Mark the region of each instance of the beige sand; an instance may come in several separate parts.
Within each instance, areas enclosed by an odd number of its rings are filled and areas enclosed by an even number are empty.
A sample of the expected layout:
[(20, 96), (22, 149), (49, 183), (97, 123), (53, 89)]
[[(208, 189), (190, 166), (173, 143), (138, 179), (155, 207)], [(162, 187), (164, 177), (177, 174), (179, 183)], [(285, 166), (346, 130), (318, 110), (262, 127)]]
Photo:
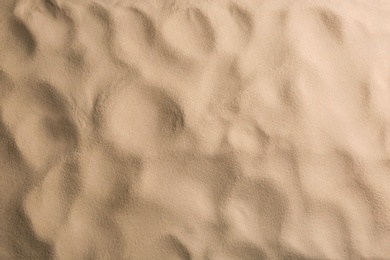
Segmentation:
[(390, 2), (383, 0), (290, 0), (1, 0), (0, 8), (0, 260), (19, 259), (52, 259), (67, 260), (90, 259), (195, 259), (216, 260), (247, 259), (390, 259)]

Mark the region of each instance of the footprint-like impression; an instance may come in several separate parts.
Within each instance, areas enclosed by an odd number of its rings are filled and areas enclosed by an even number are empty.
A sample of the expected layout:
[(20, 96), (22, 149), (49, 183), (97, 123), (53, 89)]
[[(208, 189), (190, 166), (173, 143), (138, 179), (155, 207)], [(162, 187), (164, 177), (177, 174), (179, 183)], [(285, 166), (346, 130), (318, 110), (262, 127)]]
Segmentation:
[(184, 117), (180, 107), (171, 96), (162, 90), (153, 87), (149, 87), (140, 82), (136, 83), (132, 82), (123, 82), (108, 91), (106, 97), (102, 97), (97, 103), (97, 116), (95, 116), (99, 123), (103, 136), (123, 152), (141, 155), (149, 155), (155, 153), (160, 146), (170, 140), (184, 126)]
[(59, 158), (65, 156), (76, 148), (78, 141), (78, 136), (76, 128), (68, 114), (68, 107), (66, 103), (65, 98), (55, 91), (54, 87), (46, 83), (40, 82), (31, 84), (27, 90), (12, 93), (4, 102), (3, 106), (2, 115), (3, 120), (8, 129), (12, 133), (16, 144), (25, 161), (37, 172), (42, 172)]
[(155, 43), (157, 34), (154, 22), (147, 14), (136, 8), (133, 7), (129, 8), (121, 8), (112, 13), (116, 32), (114, 36), (113, 46), (114, 51), (120, 60), (124, 58), (126, 62), (135, 62), (140, 55), (145, 52), (150, 52)]
[(181, 9), (173, 11), (171, 15), (164, 22), (161, 30), (163, 38), (167, 41), (170, 46), (179, 51), (186, 56), (195, 58), (202, 57), (211, 53), (215, 47), (215, 35), (214, 30), (210, 23), (209, 18), (204, 12), (197, 8), (189, 8), (187, 9)]
[(216, 48), (217, 52), (233, 55), (241, 51), (247, 44), (250, 40), (253, 34), (254, 25), (251, 13), (238, 5), (230, 3), (226, 6), (218, 4), (210, 7), (207, 13), (210, 17), (210, 23), (213, 28), (219, 28), (215, 30)]

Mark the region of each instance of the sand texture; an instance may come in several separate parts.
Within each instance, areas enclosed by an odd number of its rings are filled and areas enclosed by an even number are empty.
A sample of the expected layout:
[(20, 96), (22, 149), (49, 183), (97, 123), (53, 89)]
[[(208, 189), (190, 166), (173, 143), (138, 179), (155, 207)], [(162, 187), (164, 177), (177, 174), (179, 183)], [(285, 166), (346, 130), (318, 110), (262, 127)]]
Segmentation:
[(60, 0), (0, 0), (0, 260), (171, 260), (243, 260), (256, 259), (285, 260), (315, 259), (390, 260), (390, 2), (386, 0)]

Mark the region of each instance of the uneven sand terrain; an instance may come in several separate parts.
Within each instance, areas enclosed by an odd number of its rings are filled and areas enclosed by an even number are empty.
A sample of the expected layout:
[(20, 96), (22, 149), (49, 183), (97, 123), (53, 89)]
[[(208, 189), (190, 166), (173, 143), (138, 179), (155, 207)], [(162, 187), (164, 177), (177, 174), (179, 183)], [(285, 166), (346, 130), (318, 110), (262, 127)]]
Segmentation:
[(291, 259), (390, 259), (390, 2), (384, 0), (37, 0), (0, 0), (0, 260), (29, 259), (77, 260), (186, 259), (202, 260)]

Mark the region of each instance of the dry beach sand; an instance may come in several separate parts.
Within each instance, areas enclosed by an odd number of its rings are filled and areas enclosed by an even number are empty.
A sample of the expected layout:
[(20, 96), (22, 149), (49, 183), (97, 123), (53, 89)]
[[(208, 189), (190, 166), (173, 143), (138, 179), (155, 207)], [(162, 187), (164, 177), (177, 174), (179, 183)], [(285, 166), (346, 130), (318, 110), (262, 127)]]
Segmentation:
[(152, 259), (236, 260), (243, 259), (390, 259), (390, 2), (382, 0), (49, 0), (0, 0), (0, 260), (27, 259), (91, 260)]

